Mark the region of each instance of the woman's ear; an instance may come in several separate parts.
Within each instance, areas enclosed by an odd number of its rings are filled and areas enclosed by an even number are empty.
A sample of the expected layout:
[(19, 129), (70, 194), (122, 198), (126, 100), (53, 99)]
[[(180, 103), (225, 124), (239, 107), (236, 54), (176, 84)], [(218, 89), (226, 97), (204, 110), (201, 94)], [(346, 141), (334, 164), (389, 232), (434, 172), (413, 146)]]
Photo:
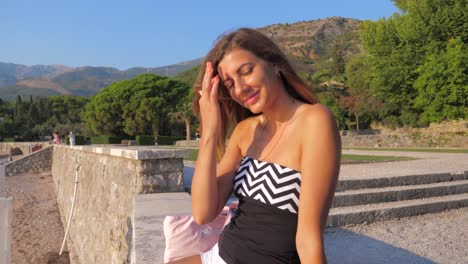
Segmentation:
[(280, 75), (280, 71), (279, 67), (275, 64), (273, 64), (274, 69), (276, 77), (280, 78), (281, 76)]

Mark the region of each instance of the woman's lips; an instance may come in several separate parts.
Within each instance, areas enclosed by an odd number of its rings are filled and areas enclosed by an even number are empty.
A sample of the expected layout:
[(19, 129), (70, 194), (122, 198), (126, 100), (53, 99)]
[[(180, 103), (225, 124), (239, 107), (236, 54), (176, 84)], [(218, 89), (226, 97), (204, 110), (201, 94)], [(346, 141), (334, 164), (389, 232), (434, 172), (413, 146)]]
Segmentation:
[(252, 95), (248, 97), (248, 98), (244, 100), (244, 102), (246, 105), (250, 105), (254, 104), (257, 100), (259, 96), (259, 91), (256, 92)]

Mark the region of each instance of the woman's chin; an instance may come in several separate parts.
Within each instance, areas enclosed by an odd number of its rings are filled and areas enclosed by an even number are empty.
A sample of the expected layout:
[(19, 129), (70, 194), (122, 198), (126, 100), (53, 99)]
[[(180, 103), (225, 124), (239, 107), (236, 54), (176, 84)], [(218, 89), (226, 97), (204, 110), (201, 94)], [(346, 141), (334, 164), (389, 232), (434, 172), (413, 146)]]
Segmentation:
[(262, 111), (254, 109), (249, 108), (250, 111), (254, 114), (258, 114), (262, 113)]
[(250, 110), (252, 113), (257, 114), (262, 113), (263, 111), (263, 107), (261, 105), (257, 104), (252, 104), (254, 105), (248, 105), (246, 108)]

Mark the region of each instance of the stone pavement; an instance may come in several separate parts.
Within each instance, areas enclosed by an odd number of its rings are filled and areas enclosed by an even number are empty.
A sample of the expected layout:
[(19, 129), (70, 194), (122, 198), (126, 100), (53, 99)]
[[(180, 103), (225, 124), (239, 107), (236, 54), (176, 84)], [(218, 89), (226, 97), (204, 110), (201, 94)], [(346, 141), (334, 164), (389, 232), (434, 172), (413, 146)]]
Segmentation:
[(325, 232), (325, 246), (329, 264), (372, 264), (377, 263), (381, 264), (402, 263), (433, 263), (464, 264), (468, 263), (468, 208), (462, 208), (434, 214), (428, 214), (398, 219), (359, 225), (336, 228), (328, 228)]
[(355, 179), (378, 178), (397, 176), (403, 176), (440, 173), (463, 173), (464, 171), (468, 171), (468, 153), (439, 153), (417, 152), (376, 151), (362, 150), (343, 150), (343, 154), (369, 155), (380, 156), (401, 156), (418, 158), (415, 160), (392, 162), (381, 162), (361, 164), (345, 164), (341, 166), (340, 173), (340, 179)]

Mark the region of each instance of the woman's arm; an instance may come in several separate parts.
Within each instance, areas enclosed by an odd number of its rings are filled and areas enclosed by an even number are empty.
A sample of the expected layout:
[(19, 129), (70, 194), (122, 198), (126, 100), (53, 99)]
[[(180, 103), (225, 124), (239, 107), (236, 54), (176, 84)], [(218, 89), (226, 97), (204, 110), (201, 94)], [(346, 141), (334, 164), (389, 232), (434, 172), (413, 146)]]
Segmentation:
[(199, 224), (205, 224), (210, 222), (216, 218), (225, 205), (232, 192), (233, 186), (233, 177), (241, 158), (241, 152), (238, 146), (238, 126), (232, 134), (225, 152), (219, 164), (216, 167), (216, 143), (209, 139), (201, 139), (199, 143), (199, 151), (192, 183), (192, 214), (195, 220)]
[(240, 159), (240, 152), (238, 147), (237, 132), (234, 131), (227, 149), (217, 169), (217, 159), (216, 154), (217, 143), (220, 136), (221, 126), (221, 120), (220, 107), (218, 99), (218, 91), (220, 78), (219, 75), (214, 76), (214, 70), (211, 62), (207, 62), (202, 83), (202, 87), (199, 100), (201, 123), (203, 131), (203, 135), (199, 143), (199, 152), (192, 182), (192, 214), (196, 222), (200, 224), (211, 222), (219, 213), (224, 206), (232, 190), (232, 176)]
[(298, 218), (298, 224), (296, 236), (296, 247), (302, 263), (326, 263), (326, 258), (324, 249), (323, 234), (328, 214), (334, 194), (339, 172), (341, 153), (341, 142), (336, 123), (330, 111), (322, 105), (318, 104), (313, 106), (309, 110), (310, 112), (305, 115), (303, 124), (304, 128), (301, 137), (301, 185)]

